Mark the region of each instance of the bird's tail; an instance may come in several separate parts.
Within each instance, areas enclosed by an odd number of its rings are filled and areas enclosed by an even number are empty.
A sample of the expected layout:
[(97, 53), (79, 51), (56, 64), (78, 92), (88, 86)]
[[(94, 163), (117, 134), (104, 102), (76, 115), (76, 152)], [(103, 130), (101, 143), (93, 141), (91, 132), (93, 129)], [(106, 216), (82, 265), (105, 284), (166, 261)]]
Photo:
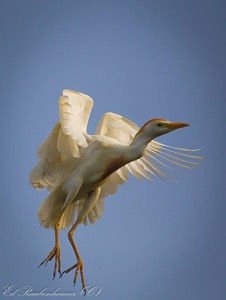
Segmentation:
[(77, 206), (75, 201), (74, 201), (77, 194), (82, 184), (82, 180), (78, 180), (80, 181), (75, 182), (72, 189), (68, 191), (60, 185), (55, 188), (48, 196), (41, 205), (38, 210), (38, 214), (40, 222), (46, 229), (50, 227), (54, 228), (56, 221), (60, 219), (60, 229), (63, 229), (69, 226), (73, 223), (76, 211)]
[(65, 191), (62, 191), (61, 186), (58, 186), (50, 193), (40, 206), (38, 210), (38, 214), (40, 222), (45, 228), (54, 227), (55, 224), (57, 220), (60, 216), (61, 215), (63, 206), (67, 195)]
[(66, 192), (62, 190), (61, 185), (53, 190), (43, 202), (39, 208), (38, 210), (38, 214), (40, 222), (45, 228), (50, 228), (50, 227), (54, 228), (56, 222), (60, 217), (60, 229), (64, 229), (72, 224), (74, 220), (77, 207), (77, 206), (76, 202), (72, 202), (72, 197), (65, 209), (65, 203), (67, 199), (68, 201), (69, 196)]

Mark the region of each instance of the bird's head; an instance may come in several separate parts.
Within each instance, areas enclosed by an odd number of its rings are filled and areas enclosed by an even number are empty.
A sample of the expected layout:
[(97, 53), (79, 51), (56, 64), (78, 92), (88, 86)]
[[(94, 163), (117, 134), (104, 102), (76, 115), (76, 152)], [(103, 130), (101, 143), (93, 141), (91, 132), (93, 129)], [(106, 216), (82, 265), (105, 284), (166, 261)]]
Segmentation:
[(180, 128), (184, 127), (189, 126), (189, 124), (182, 122), (170, 122), (166, 120), (158, 118), (156, 119), (154, 119), (150, 120), (143, 125), (140, 129), (137, 134), (143, 133), (144, 134), (147, 136), (150, 136), (152, 139)]

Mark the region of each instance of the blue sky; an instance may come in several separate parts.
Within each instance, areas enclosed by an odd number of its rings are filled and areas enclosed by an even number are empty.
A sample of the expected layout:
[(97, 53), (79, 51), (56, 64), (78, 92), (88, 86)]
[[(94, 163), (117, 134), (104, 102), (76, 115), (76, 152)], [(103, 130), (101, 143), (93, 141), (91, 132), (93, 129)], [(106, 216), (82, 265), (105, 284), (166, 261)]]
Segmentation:
[[(91, 95), (95, 102), (88, 129), (89, 133), (94, 133), (99, 120), (105, 112), (110, 111), (121, 114), (141, 126), (149, 119), (158, 117), (170, 120), (187, 122), (191, 126), (157, 139), (170, 145), (192, 148), (204, 147), (201, 154), (208, 157), (199, 168), (192, 171), (177, 170), (173, 175), (177, 182), (157, 180), (140, 182), (133, 178), (120, 189), (117, 194), (106, 199), (104, 216), (94, 226), (80, 226), (74, 235), (85, 264), (85, 277), (87, 285), (97, 285), (103, 287), (97, 299), (152, 299), (157, 300), (224, 299), (226, 293), (225, 190), (224, 182), (225, 156), (225, 146), (226, 38), (225, 1), (165, 1), (94, 1), (4, 0), (0, 2), (1, 74), (1, 99), (0, 103), (1, 117), (1, 225), (2, 231), (1, 288), (12, 283), (15, 289), (29, 284), (36, 292), (46, 288), (51, 292), (58, 288), (79, 293), (81, 286), (80, 279), (74, 289), (72, 282), (73, 274), (68, 274), (61, 280), (57, 278), (52, 282), (53, 261), (44, 268), (36, 268), (54, 246), (54, 232), (40, 227), (36, 212), (47, 193), (37, 191), (29, 185), (28, 174), (37, 162), (36, 150), (47, 136), (58, 119), (58, 98), (65, 88), (74, 89)], [(74, 257), (67, 239), (67, 231), (61, 231), (62, 255), (62, 269), (74, 264)]]

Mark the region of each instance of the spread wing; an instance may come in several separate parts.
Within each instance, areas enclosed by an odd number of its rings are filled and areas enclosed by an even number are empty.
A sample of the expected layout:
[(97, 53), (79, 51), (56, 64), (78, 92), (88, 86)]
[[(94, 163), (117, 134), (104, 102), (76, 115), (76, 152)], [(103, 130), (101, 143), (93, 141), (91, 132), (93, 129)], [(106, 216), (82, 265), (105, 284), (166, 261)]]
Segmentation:
[(35, 188), (39, 190), (47, 187), (51, 188), (58, 184), (65, 175), (72, 162), (73, 161), (80, 156), (80, 149), (86, 147), (87, 147), (87, 126), (90, 114), (93, 106), (93, 99), (87, 95), (71, 90), (64, 90), (59, 102), (59, 113), (60, 119), (52, 131), (49, 136), (39, 148), (38, 153), (39, 161), (36, 167), (30, 172), (30, 182)]
[[(103, 198), (111, 194), (114, 194), (117, 190), (118, 186), (128, 180), (128, 173), (130, 173), (142, 181), (144, 177), (152, 181), (154, 177), (171, 177), (164, 169), (173, 169), (174, 166), (190, 169), (194, 166), (200, 165), (195, 160), (203, 158), (190, 153), (200, 150), (199, 149), (193, 150), (172, 147), (152, 140), (148, 145), (143, 156), (139, 159), (128, 164), (118, 170), (108, 177), (108, 178), (101, 188), (100, 198)], [(108, 136), (117, 140), (124, 145), (129, 145), (132, 141), (140, 128), (136, 124), (125, 118), (117, 114), (111, 113), (106, 113), (101, 120), (97, 128), (96, 134)]]
[[(172, 170), (174, 165), (185, 169), (189, 169), (200, 164), (195, 161), (203, 158), (198, 156), (192, 154), (200, 149), (192, 150), (173, 147), (159, 143), (153, 140), (148, 145), (143, 156), (139, 159), (128, 164), (119, 169), (108, 177), (104, 184), (101, 187), (101, 192), (98, 201), (85, 219), (83, 223), (87, 224), (88, 220), (92, 224), (98, 220), (103, 212), (104, 208), (104, 198), (116, 192), (118, 188), (118, 186), (123, 184), (128, 180), (129, 172), (141, 181), (144, 177), (152, 181), (154, 177), (170, 177), (168, 173), (164, 169)], [(108, 136), (117, 140), (124, 145), (129, 145), (132, 141), (140, 128), (136, 124), (125, 118), (117, 114), (111, 113), (106, 113), (102, 118), (96, 130), (96, 135)], [(77, 213), (82, 208), (82, 201), (78, 201), (75, 205), (77, 205)]]

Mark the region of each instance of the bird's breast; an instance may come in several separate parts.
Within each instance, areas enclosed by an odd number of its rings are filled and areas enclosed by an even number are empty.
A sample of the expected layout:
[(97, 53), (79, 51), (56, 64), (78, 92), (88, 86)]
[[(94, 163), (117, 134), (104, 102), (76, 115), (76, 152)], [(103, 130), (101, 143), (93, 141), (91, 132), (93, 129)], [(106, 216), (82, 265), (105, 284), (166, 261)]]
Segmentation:
[(119, 155), (119, 156), (110, 161), (106, 166), (102, 175), (101, 180), (101, 181), (104, 180), (113, 173), (123, 166), (127, 163), (124, 155)]
[(123, 166), (127, 163), (126, 158), (126, 153), (123, 147), (113, 146), (108, 143), (106, 146), (103, 142), (97, 141), (88, 147), (83, 153), (82, 157), (78, 160), (71, 173), (67, 181), (71, 180), (70, 181), (71, 185), (75, 179), (80, 179), (83, 183), (81, 187), (82, 191), (89, 191), (96, 188), (101, 185), (102, 185), (106, 178)]

